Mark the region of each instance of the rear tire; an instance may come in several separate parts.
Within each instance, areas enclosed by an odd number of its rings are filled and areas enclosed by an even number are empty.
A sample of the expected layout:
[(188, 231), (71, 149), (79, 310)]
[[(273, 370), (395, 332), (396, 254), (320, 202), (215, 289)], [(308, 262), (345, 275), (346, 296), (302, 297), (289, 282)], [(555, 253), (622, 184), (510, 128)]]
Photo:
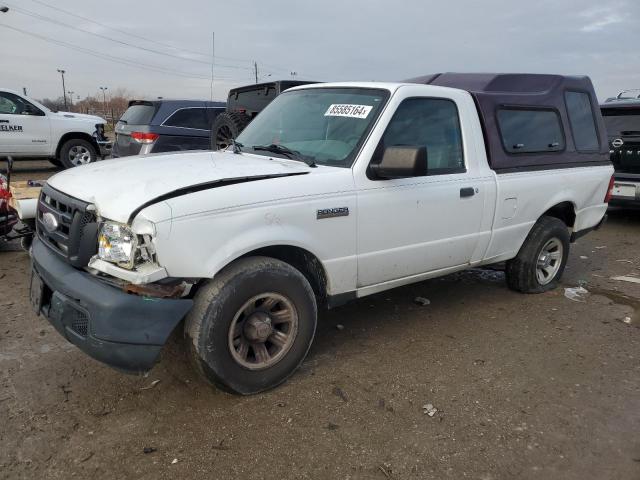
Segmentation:
[(560, 220), (553, 217), (543, 216), (534, 225), (517, 255), (514, 259), (508, 261), (506, 265), (506, 280), (509, 288), (524, 293), (541, 293), (557, 287), (557, 282), (562, 276), (568, 257), (570, 245), (570, 236), (566, 225)]
[(236, 111), (228, 111), (219, 114), (213, 123), (211, 130), (210, 145), (212, 150), (223, 150), (231, 145), (231, 140), (236, 138), (249, 123), (252, 119), (244, 113)]
[(71, 168), (82, 165), (95, 162), (97, 159), (97, 155), (95, 147), (89, 141), (79, 138), (72, 138), (64, 143), (60, 151), (58, 160), (64, 168)]
[(273, 388), (285, 381), (298, 367), (305, 358), (314, 337), (317, 320), (317, 308), (314, 293), (307, 279), (297, 270), (288, 264), (270, 257), (250, 257), (238, 260), (223, 270), (213, 279), (199, 289), (194, 300), (194, 306), (187, 317), (185, 325), (185, 335), (190, 356), (200, 374), (209, 382), (222, 389), (236, 394), (249, 395)]

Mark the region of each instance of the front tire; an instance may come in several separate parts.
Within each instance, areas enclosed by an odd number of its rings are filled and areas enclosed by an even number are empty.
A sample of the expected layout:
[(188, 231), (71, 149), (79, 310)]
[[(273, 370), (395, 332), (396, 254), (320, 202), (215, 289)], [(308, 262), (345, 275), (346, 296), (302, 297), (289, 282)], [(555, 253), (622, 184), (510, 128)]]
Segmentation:
[(97, 155), (95, 147), (89, 141), (79, 138), (72, 138), (64, 143), (60, 151), (59, 157), (58, 159), (64, 168), (71, 168), (82, 165), (95, 162), (97, 159)]
[(191, 357), (197, 369), (207, 381), (222, 389), (236, 394), (249, 395), (273, 388), (285, 381), (303, 361), (311, 345), (315, 332), (317, 320), (317, 308), (314, 293), (307, 279), (297, 270), (284, 262), (268, 257), (249, 257), (234, 262), (201, 288), (196, 294), (194, 306), (186, 319), (185, 333)]
[(541, 293), (557, 287), (557, 282), (561, 277), (565, 268), (570, 248), (570, 236), (566, 225), (560, 220), (553, 217), (543, 216), (535, 224), (515, 258), (506, 263), (506, 280), (509, 288), (524, 293)]

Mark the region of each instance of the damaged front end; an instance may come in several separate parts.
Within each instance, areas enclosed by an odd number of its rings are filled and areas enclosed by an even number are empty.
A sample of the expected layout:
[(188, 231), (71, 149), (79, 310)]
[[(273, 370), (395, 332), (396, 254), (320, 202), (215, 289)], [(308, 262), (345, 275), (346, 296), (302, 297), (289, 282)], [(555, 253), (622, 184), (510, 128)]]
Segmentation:
[(31, 300), (37, 313), (44, 315), (62, 336), (92, 357), (117, 369), (131, 373), (144, 373), (153, 367), (167, 338), (192, 307), (193, 301), (188, 298), (193, 282), (169, 278), (165, 269), (158, 264), (153, 246), (154, 224), (142, 218), (130, 226), (120, 225), (117, 230), (106, 226), (115, 224), (102, 218), (96, 205), (73, 198), (45, 185), (38, 204), (37, 221), (37, 234), (32, 247), (32, 261)]
[(95, 125), (96, 129), (93, 135), (95, 141), (98, 146), (100, 156), (104, 159), (106, 157), (112, 154), (112, 150), (113, 144), (108, 138), (105, 133), (105, 124), (101, 123)]

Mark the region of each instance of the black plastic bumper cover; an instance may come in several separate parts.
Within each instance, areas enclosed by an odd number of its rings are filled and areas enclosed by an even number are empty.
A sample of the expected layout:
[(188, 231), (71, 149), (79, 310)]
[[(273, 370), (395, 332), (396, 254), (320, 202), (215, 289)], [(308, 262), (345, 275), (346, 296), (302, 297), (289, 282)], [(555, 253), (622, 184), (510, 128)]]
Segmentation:
[(33, 267), (45, 286), (46, 291), (40, 311), (65, 338), (90, 356), (114, 368), (130, 373), (142, 373), (152, 368), (162, 348), (172, 331), (192, 307), (192, 299), (157, 299), (128, 294), (104, 283), (90, 274), (72, 267), (62, 260), (36, 237), (32, 248)]
[(580, 238), (591, 232), (599, 229), (606, 223), (608, 216), (606, 213), (596, 226), (581, 230), (581, 231), (571, 233), (570, 242), (573, 243)]

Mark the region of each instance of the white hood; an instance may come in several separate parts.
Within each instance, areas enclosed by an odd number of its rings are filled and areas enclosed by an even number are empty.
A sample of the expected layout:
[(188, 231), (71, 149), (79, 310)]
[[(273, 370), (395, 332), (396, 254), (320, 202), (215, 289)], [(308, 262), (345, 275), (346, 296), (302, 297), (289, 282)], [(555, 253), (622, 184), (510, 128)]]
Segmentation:
[(91, 122), (93, 125), (102, 123), (106, 125), (106, 120), (100, 117), (92, 115), (78, 113), (68, 112), (63, 112), (59, 111), (57, 112), (51, 114), (65, 119), (72, 120), (76, 120), (86, 122)]
[(272, 159), (268, 157), (249, 154), (235, 154), (228, 152), (196, 151), (133, 157), (103, 161), (66, 170), (50, 178), (47, 183), (55, 189), (78, 199), (95, 204), (101, 216), (114, 221), (127, 222), (131, 213), (141, 206), (173, 191), (204, 183), (257, 176), (283, 175), (309, 172), (313, 169), (301, 162), (283, 159)]

